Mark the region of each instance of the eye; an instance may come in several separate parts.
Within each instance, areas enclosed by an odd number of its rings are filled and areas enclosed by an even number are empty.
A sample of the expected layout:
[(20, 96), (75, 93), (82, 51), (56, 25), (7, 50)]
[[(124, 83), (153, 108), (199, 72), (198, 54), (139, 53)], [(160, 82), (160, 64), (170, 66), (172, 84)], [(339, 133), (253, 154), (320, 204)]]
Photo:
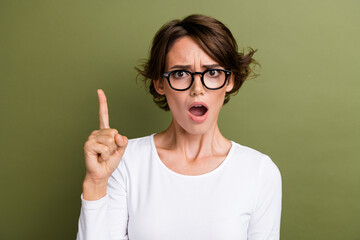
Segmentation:
[(172, 77), (180, 79), (180, 78), (184, 78), (189, 76), (189, 73), (185, 71), (181, 70), (177, 70), (179, 71), (175, 71), (171, 74), (172, 76)]
[(220, 73), (220, 71), (215, 69), (212, 69), (208, 70), (206, 74), (211, 77), (218, 77)]

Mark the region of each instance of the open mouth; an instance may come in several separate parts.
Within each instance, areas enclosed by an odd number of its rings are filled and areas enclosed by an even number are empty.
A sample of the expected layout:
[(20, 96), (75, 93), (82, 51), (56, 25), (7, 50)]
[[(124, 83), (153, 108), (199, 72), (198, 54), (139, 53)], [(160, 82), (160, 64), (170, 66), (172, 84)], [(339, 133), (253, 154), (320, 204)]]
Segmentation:
[(206, 113), (208, 109), (204, 106), (200, 105), (196, 105), (192, 107), (189, 110), (190, 113), (196, 116), (202, 116)]
[(193, 102), (189, 107), (189, 113), (194, 116), (199, 117), (204, 116), (208, 110), (208, 108), (205, 103), (201, 102)]
[(201, 102), (194, 102), (189, 106), (188, 113), (189, 117), (195, 122), (198, 123), (202, 123), (205, 121), (206, 121), (208, 113), (208, 108), (205, 103)]

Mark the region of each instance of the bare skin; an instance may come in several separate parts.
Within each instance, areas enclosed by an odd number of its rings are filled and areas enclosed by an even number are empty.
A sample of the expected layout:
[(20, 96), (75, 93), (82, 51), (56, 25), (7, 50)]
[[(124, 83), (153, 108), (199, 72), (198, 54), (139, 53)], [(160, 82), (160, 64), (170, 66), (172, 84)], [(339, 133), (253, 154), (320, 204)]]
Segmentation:
[(109, 125), (108, 107), (106, 97), (103, 91), (100, 89), (97, 91), (99, 100), (99, 120), (100, 124), (99, 129), (92, 132), (85, 143), (84, 148), (86, 174), (83, 183), (83, 198), (86, 200), (98, 200), (106, 195), (107, 184), (108, 180), (112, 173), (117, 167), (123, 155), (127, 145), (128, 140), (125, 136), (121, 136), (116, 129), (111, 129)]
[[(224, 137), (219, 130), (217, 122), (219, 113), (222, 107), (226, 91), (230, 91), (233, 86), (233, 82), (232, 75), (228, 83), (223, 88), (216, 90), (209, 90), (205, 88), (201, 82), (199, 75), (196, 75), (194, 82), (190, 89), (185, 91), (173, 91), (166, 80), (158, 80), (153, 82), (158, 93), (166, 95), (173, 119), (168, 129), (161, 133), (155, 135), (154, 140), (160, 158), (168, 168), (178, 173), (186, 175), (198, 175), (206, 173), (218, 167), (226, 157), (231, 147), (231, 142)], [(173, 69), (173, 66), (185, 66), (187, 70), (199, 72), (206, 70), (206, 66), (219, 64), (212, 59), (189, 37), (182, 37), (176, 41), (168, 53), (166, 71)], [(188, 105), (194, 102), (203, 102), (209, 106), (207, 119), (201, 123), (197, 123), (191, 120), (188, 115)], [(184, 69), (181, 67), (176, 67), (175, 69)]]
[[(157, 151), (160, 158), (168, 168), (178, 173), (186, 175), (200, 175), (211, 171), (219, 166), (225, 159), (231, 147), (231, 142), (220, 134), (217, 122), (226, 92), (231, 90), (233, 86), (232, 76), (223, 88), (216, 90), (208, 90), (202, 84), (198, 74), (193, 84), (189, 90), (183, 91), (176, 91), (170, 88), (167, 81), (158, 80), (154, 81), (157, 92), (166, 95), (173, 119), (168, 129), (163, 132), (156, 134), (154, 138)], [(109, 178), (120, 162), (129, 140), (124, 136), (120, 135), (116, 129), (111, 129), (109, 125), (108, 107), (106, 97), (103, 91), (98, 89), (99, 103), (99, 115), (100, 125), (99, 129), (92, 132), (84, 146), (86, 174), (83, 184), (83, 199), (88, 200), (98, 200), (106, 195), (107, 183)], [(184, 66), (191, 71), (196, 72), (204, 71), (209, 66), (221, 66), (212, 59), (189, 37), (182, 37), (176, 41), (167, 55), (167, 70), (174, 68), (184, 69), (176, 66)], [(194, 122), (189, 115), (189, 106), (195, 102), (202, 102), (208, 106), (207, 118), (202, 123)]]
[(231, 147), (231, 142), (222, 136), (217, 127), (207, 134), (205, 134), (200, 137), (188, 135), (182, 131), (176, 131), (176, 124), (173, 120), (168, 129), (163, 132), (156, 134), (154, 138), (157, 151), (160, 158), (168, 168), (177, 173), (185, 175), (199, 175), (207, 173), (218, 167), (225, 159)]

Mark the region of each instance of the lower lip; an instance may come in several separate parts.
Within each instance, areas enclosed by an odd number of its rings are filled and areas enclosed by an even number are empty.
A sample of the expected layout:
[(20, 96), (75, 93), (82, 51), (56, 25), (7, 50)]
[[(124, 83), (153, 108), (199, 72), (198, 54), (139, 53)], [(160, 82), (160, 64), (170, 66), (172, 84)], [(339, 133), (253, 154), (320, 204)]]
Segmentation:
[(208, 113), (208, 112), (207, 110), (205, 114), (201, 116), (197, 116), (193, 115), (189, 110), (188, 113), (188, 114), (191, 119), (195, 122), (197, 123), (201, 123), (205, 121), (207, 117)]

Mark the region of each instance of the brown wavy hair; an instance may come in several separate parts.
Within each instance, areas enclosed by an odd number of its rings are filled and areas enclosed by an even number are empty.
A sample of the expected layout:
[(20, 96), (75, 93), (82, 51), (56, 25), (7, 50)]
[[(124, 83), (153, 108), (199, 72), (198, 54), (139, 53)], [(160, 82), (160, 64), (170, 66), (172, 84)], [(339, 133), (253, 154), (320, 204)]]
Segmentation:
[(181, 20), (172, 20), (161, 27), (156, 34), (153, 40), (149, 59), (143, 61), (143, 64), (135, 68), (139, 73), (138, 77), (145, 83), (146, 88), (148, 88), (153, 97), (154, 102), (161, 108), (168, 111), (169, 107), (165, 95), (160, 95), (155, 89), (154, 84), (154, 80), (164, 81), (162, 74), (164, 73), (166, 64), (166, 57), (168, 52), (176, 40), (182, 37), (187, 36), (191, 37), (208, 55), (226, 69), (231, 70), (234, 77), (234, 85), (232, 90), (225, 94), (224, 105), (230, 100), (230, 95), (237, 93), (245, 80), (249, 77), (250, 73), (254, 77), (256, 76), (251, 65), (260, 65), (253, 59), (253, 55), (257, 51), (250, 48), (248, 53), (238, 52), (238, 47), (236, 41), (228, 28), (224, 24), (212, 17), (201, 15), (191, 15)]

